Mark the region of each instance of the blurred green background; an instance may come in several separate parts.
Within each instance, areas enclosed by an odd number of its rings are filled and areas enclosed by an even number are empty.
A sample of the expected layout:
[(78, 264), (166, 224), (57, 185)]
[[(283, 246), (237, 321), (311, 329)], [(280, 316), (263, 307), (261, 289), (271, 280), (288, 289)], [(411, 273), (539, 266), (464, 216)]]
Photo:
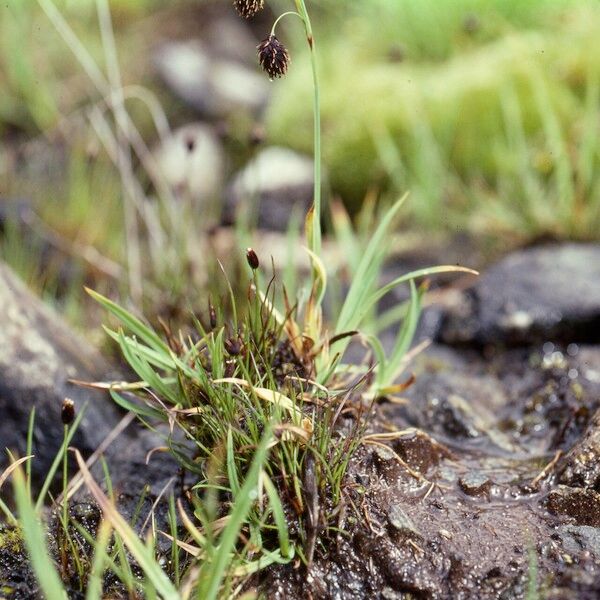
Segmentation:
[[(542, 239), (597, 239), (600, 235), (600, 35), (600, 4), (593, 0), (322, 0), (308, 3), (313, 16), (322, 88), (323, 144), (330, 198), (342, 200), (351, 213), (357, 214), (369, 194), (384, 204), (409, 190), (404, 227), (421, 237), (467, 235), (485, 246), (522, 245)], [(100, 98), (67, 41), (36, 0), (7, 0), (0, 10), (0, 203), (24, 199), (34, 207), (38, 228), (48, 228), (41, 242), (6, 216), (0, 241), (0, 254), (38, 289), (61, 299), (63, 306), (77, 321), (81, 284), (90, 280), (89, 268), (74, 259), (66, 276), (63, 262), (44, 249), (50, 235), (72, 248), (92, 248), (114, 264), (123, 264), (127, 236), (122, 217), (123, 180), (88, 122), (74, 126)], [(149, 53), (157, 40), (202, 36), (205, 14), (234, 12), (229, 0), (110, 0), (110, 5), (123, 83), (151, 89), (172, 125), (197, 120), (194, 110), (176, 98), (156, 76)], [(310, 154), (312, 146), (311, 80), (308, 56), (298, 23), (289, 18), (278, 27), (278, 35), (290, 48), (292, 61), (288, 76), (271, 84), (272, 97), (266, 111), (258, 115), (230, 114), (215, 125), (226, 130), (229, 174), (253, 155), (247, 132), (257, 125), (264, 128), (266, 142)], [(106, 74), (107, 63), (99, 30), (96, 0), (44, 0), (56, 8), (99, 70)], [(133, 101), (127, 109), (149, 147), (156, 142), (156, 131), (146, 108)], [(268, 33), (273, 15), (294, 8), (291, 0), (272, 0), (268, 12), (251, 25), (255, 38)], [(187, 287), (157, 278), (155, 287), (183, 293)], [(132, 168), (143, 190), (151, 184), (135, 160)], [(102, 274), (94, 273), (93, 283), (102, 291)], [(184, 264), (178, 277), (184, 277), (190, 265)]]

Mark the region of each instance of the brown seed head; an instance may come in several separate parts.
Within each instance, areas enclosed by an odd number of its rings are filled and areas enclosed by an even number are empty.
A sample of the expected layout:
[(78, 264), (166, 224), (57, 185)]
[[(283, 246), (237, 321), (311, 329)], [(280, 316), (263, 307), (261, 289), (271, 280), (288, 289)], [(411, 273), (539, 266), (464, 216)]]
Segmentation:
[(61, 419), (64, 425), (69, 425), (74, 421), (75, 411), (74, 402), (70, 399), (66, 397), (63, 401), (61, 411)]
[(246, 254), (246, 258), (249, 265), (252, 270), (255, 270), (259, 268), (260, 264), (258, 257), (255, 251), (251, 248), (247, 248)]
[(271, 79), (282, 76), (286, 74), (290, 59), (288, 52), (284, 45), (280, 43), (275, 35), (271, 35), (261, 42), (257, 47), (258, 51), (259, 62), (264, 71), (268, 74)]
[(245, 18), (251, 18), (264, 7), (264, 0), (234, 0), (233, 3), (239, 15)]

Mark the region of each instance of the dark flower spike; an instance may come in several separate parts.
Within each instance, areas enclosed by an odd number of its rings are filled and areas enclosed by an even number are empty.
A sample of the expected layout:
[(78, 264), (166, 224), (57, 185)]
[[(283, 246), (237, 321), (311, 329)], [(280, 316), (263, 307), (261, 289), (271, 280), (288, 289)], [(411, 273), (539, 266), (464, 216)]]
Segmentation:
[(264, 0), (234, 0), (233, 4), (240, 16), (247, 18), (251, 18), (264, 7)]
[(75, 414), (75, 408), (73, 400), (68, 398), (64, 398), (61, 409), (61, 419), (64, 425), (69, 425), (73, 422)]
[(217, 316), (215, 308), (209, 298), (209, 322), (211, 330), (214, 330), (217, 326)]
[(255, 270), (259, 268), (260, 264), (258, 257), (256, 253), (252, 248), (248, 248), (246, 252), (246, 257), (248, 264), (252, 270)]
[(290, 59), (288, 52), (284, 45), (280, 43), (276, 36), (272, 34), (258, 45), (258, 55), (260, 64), (264, 71), (268, 74), (271, 79), (280, 77), (286, 74)]

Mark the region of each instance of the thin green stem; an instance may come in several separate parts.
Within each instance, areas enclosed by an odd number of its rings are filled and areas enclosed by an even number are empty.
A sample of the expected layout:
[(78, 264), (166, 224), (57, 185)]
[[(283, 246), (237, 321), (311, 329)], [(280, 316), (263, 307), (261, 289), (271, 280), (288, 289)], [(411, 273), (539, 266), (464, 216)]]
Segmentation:
[(271, 32), (271, 36), (275, 35), (275, 30), (279, 22), (285, 17), (289, 15), (294, 15), (298, 17), (304, 22), (303, 18), (298, 12), (294, 11), (287, 11), (279, 16), (275, 21), (272, 27)]
[[(35, 405), (30, 412), (27, 436), (27, 445), (26, 456), (31, 456), (33, 447), (33, 438), (35, 423)], [(31, 479), (32, 461), (28, 460), (25, 467), (26, 471), (26, 481), (28, 497), (32, 498), (31, 497)]]
[(295, 0), (297, 10), (304, 22), (306, 35), (310, 51), (314, 93), (313, 100), (314, 124), (314, 192), (313, 205), (314, 211), (311, 231), (309, 241), (309, 248), (320, 257), (321, 247), (321, 140), (320, 95), (317, 67), (315, 43), (312, 31), (311, 21), (306, 8), (304, 0)]

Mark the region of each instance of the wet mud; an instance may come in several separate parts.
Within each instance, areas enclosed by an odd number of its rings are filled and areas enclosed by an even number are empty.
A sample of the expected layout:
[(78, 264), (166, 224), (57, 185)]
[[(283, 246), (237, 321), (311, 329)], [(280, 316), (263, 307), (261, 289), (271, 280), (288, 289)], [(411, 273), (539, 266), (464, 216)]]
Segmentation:
[(346, 535), (340, 535), (319, 554), (308, 577), (290, 568), (272, 572), (265, 587), (270, 598), (383, 598), (513, 599), (538, 598), (600, 598), (600, 454), (597, 443), (600, 438), (600, 351), (597, 347), (543, 345), (539, 347), (487, 352), (456, 351), (444, 346), (433, 347), (417, 366), (419, 376), (404, 405), (382, 405), (374, 431), (403, 431), (383, 446), (365, 446), (353, 460), (345, 494)]

